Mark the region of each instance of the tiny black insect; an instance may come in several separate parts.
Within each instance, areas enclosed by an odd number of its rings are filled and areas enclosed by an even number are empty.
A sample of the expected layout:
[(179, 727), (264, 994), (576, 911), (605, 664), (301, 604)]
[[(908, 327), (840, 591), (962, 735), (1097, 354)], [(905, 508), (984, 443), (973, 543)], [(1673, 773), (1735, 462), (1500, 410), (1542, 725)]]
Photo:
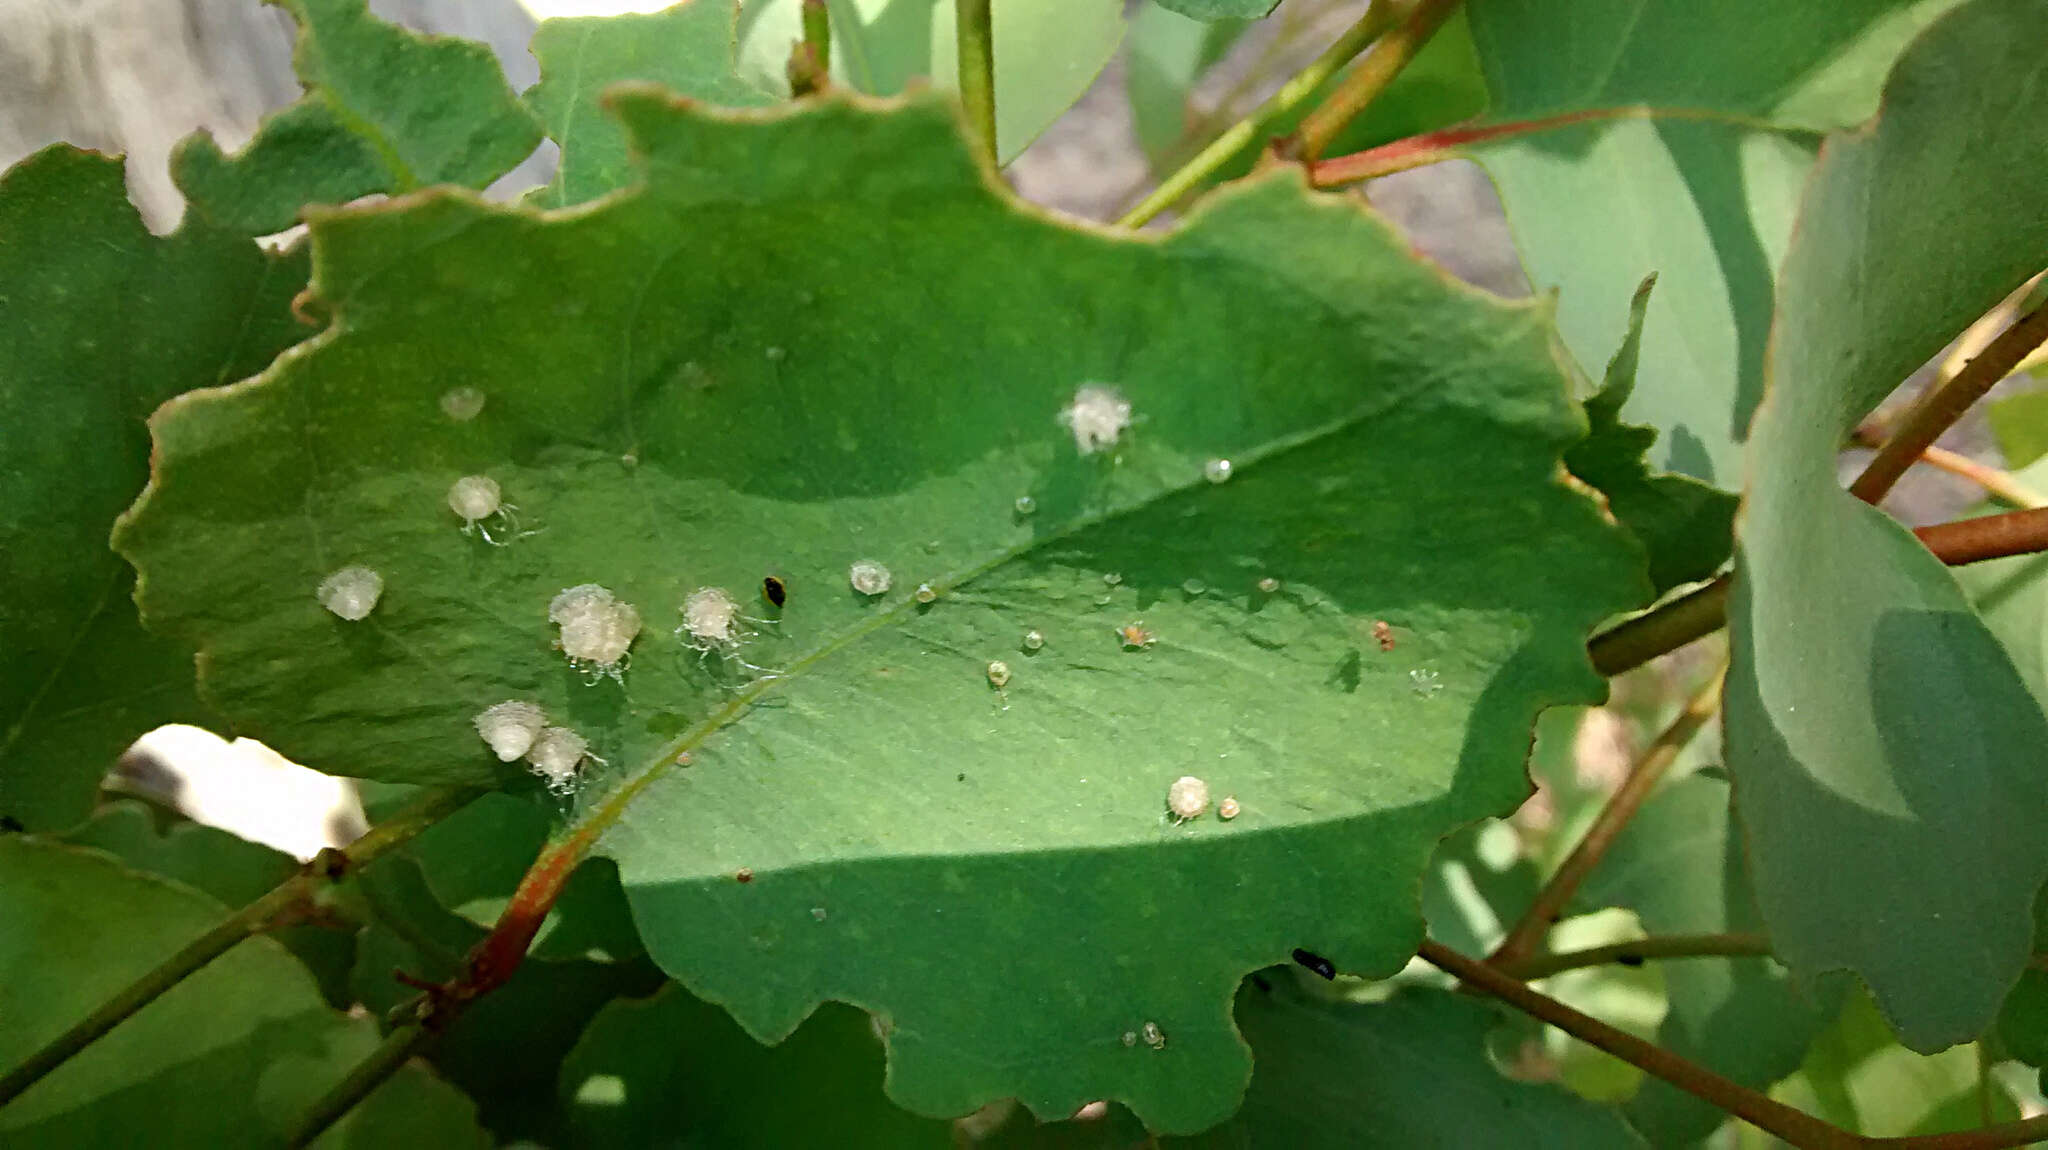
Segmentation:
[(11, 816), (0, 816), (0, 832), (17, 833), (26, 830), (25, 826), (19, 820)]
[(776, 576), (770, 575), (763, 578), (763, 593), (766, 600), (776, 608), (781, 608), (785, 603), (787, 591), (785, 582)]
[(1337, 973), (1334, 964), (1327, 959), (1304, 949), (1297, 948), (1291, 953), (1294, 961), (1327, 980), (1334, 980)]
[(1634, 967), (1639, 967), (1643, 965), (1645, 960), (1643, 955), (1631, 953), (1616, 954), (1616, 962), (1623, 966)]

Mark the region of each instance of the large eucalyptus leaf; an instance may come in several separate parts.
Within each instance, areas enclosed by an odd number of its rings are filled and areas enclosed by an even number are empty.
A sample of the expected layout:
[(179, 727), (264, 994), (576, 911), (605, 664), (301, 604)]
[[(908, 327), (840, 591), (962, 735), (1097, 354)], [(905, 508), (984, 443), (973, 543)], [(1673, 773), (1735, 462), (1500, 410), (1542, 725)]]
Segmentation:
[[(1741, 525), (1730, 617), (1733, 660), (1727, 694), (1727, 750), (1762, 910), (1777, 951), (1801, 976), (1847, 966), (1862, 977), (1908, 1047), (1928, 1052), (1982, 1033), (2029, 959), (2033, 899), (2048, 874), (2048, 844), (2037, 831), (2048, 806), (2048, 776), (2040, 767), (2048, 719), (1952, 576), (1904, 527), (1838, 488), (1836, 448), (1851, 426), (1905, 376), (2048, 261), (2048, 191), (2033, 177), (2048, 141), (2033, 93), (2048, 63), (2037, 49), (2048, 24), (2044, 0), (1976, 0), (1938, 23), (1901, 58), (1874, 129), (1832, 138), (1806, 195), (1774, 322), (1770, 389), (1751, 440), (1752, 484)], [(1928, 277), (1901, 274), (1904, 268), (1940, 269)]]
[(457, 38), (425, 36), (374, 18), (365, 0), (275, 0), (300, 26), (294, 60), (306, 96), (266, 119), (253, 140), (231, 158), (204, 132), (183, 140), (172, 156), (173, 178), (196, 211), (223, 227), (257, 235), (291, 227), (307, 202), (339, 203), (376, 192), (398, 192), (441, 182), (482, 188), (520, 163), (540, 141), (539, 128), (508, 87), (497, 62), (486, 46)]
[(1616, 305), (1647, 273), (1661, 276), (1644, 331), (1641, 380), (1622, 414), (1663, 434), (1657, 464), (1733, 490), (1741, 483), (1741, 446), (1761, 390), (1765, 337), (1772, 311), (1774, 271), (1781, 261), (1798, 193), (1822, 133), (1861, 122), (1874, 111), (1882, 77), (1911, 34), (1955, 0), (1841, 0), (1821, 4), (1749, 0), (1702, 5), (1683, 0), (1633, 0), (1589, 5), (1560, 0), (1495, 0), (1470, 6), (1471, 33), (1492, 98), (1485, 122), (1504, 133), (1477, 152), (1497, 184), (1533, 285), (1560, 288), (1559, 323), (1566, 342), (1583, 364), (1601, 363), (1624, 335)]
[[(554, 217), (443, 192), (315, 217), (317, 290), (337, 324), (256, 384), (185, 398), (157, 416), (158, 480), (122, 532), (151, 622), (203, 644), (208, 690), (272, 746), (390, 780), (514, 781), (469, 725), (485, 705), (525, 698), (587, 737), (596, 756), (570, 820), (617, 862), (649, 954), (763, 1041), (784, 1037), (823, 999), (853, 1001), (890, 1020), (891, 1095), (912, 1111), (950, 1116), (1014, 1094), (1045, 1116), (1114, 1096), (1163, 1130), (1199, 1130), (1233, 1110), (1250, 1068), (1228, 1010), (1239, 977), (1304, 945), (1362, 973), (1397, 970), (1420, 934), (1415, 878), (1443, 832), (1527, 795), (1520, 757), (1539, 708), (1600, 697), (1582, 645), (1594, 622), (1646, 595), (1639, 552), (1560, 476), (1559, 455), (1584, 430), (1555, 357), (1545, 304), (1507, 304), (1449, 282), (1354, 202), (1310, 196), (1285, 172), (1232, 191), (1163, 242), (1065, 227), (1016, 208), (986, 183), (936, 100), (883, 111), (828, 100), (776, 119), (706, 117), (647, 90), (613, 94), (648, 174), (624, 194)], [(550, 600), (587, 581), (610, 587), (646, 620), (620, 681), (584, 675), (553, 648)], [(466, 533), (445, 495), (463, 473), (492, 475), (531, 535)], [(688, 596), (723, 587), (747, 615), (728, 646), (700, 654), (672, 632)], [(349, 563), (382, 571), (383, 600), (359, 623), (326, 612), (314, 589)], [(1166, 791), (1183, 774), (1242, 804), (1237, 820), (1169, 821)], [(1136, 421), (1113, 434), (1113, 401), (1064, 425), (1061, 412), (1090, 386), (1119, 388)], [(449, 387), (479, 388), (482, 413), (456, 422), (439, 405)], [(866, 596), (848, 583), (856, 560), (887, 565), (891, 588)], [(788, 589), (780, 611), (758, 597), (771, 573)]]
[[(9, 1148), (138, 1145), (205, 1148), (276, 1146), (304, 1109), (376, 1046), (375, 1026), (327, 1008), (308, 974), (277, 942), (252, 937), (182, 982), (0, 1109), (0, 1138)], [(0, 839), (0, 990), (0, 1068), (14, 1065), (227, 914), (229, 908), (189, 888), (129, 870), (106, 854), (23, 836)], [(373, 1130), (409, 1129), (435, 1146), (478, 1146), (484, 1142), (461, 1095), (414, 1068), (380, 1087), (317, 1146), (376, 1145)]]
[[(1122, 5), (1094, 0), (1032, 0), (1028, 2), (991, 5), (997, 157), (1007, 164), (1082, 96), (1113, 57), (1127, 29)], [(830, 0), (833, 82), (869, 95), (899, 95), (917, 80), (945, 92), (957, 92), (958, 68), (955, 0)], [(786, 66), (793, 45), (801, 39), (800, 0), (747, 0), (741, 5), (738, 71), (743, 81), (756, 88), (787, 96)]]
[[(1761, 929), (1730, 807), (1727, 781), (1701, 772), (1667, 785), (1644, 805), (1578, 895), (1585, 908), (1621, 906), (1632, 910), (1651, 934), (1748, 932)], [(1846, 982), (1836, 977), (1802, 989), (1779, 965), (1759, 957), (1699, 957), (1660, 961), (1670, 1007), (1656, 1041), (1662, 1047), (1759, 1091), (1798, 1069), (1813, 1038), (1831, 1024), (1840, 1011)], [(1658, 1146), (1692, 1146), (1725, 1122), (1726, 1113), (1658, 1079), (1648, 1078), (1625, 1108), (1635, 1126)]]
[(249, 241), (191, 220), (172, 236), (153, 237), (126, 198), (119, 161), (56, 144), (21, 162), (0, 181), (0, 398), (0, 642), (0, 814), (32, 829), (58, 829), (83, 820), (106, 770), (133, 739), (161, 723), (207, 718), (194, 692), (190, 648), (141, 631), (130, 602), (133, 573), (105, 544), (113, 519), (146, 482), (148, 445), (143, 419), (160, 401), (189, 388), (219, 384), (251, 373), (310, 330), (293, 322), (287, 306), (307, 277), (304, 253), (269, 257)]

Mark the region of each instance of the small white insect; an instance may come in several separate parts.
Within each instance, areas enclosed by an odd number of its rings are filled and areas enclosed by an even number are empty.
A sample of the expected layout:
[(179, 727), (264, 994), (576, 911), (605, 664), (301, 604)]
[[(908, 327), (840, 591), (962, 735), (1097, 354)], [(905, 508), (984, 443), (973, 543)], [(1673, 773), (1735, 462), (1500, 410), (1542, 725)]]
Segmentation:
[(920, 604), (929, 604), (935, 601), (938, 596), (937, 591), (928, 583), (921, 583), (912, 595)]
[(1071, 402), (1060, 414), (1060, 420), (1073, 434), (1077, 448), (1085, 456), (1116, 446), (1122, 431), (1132, 423), (1132, 405), (1114, 388), (1098, 384), (1086, 384), (1079, 389)]
[(892, 574), (886, 566), (876, 560), (863, 559), (855, 562), (849, 567), (849, 581), (855, 591), (866, 596), (876, 596), (886, 593), (892, 584)]
[(1267, 576), (1259, 580), (1257, 586), (1259, 591), (1268, 595), (1276, 594), (1281, 588), (1281, 581), (1275, 577)]
[(1214, 458), (1207, 461), (1204, 466), (1204, 476), (1207, 481), (1213, 484), (1222, 484), (1232, 477), (1234, 467), (1230, 460), (1223, 458)]
[(1426, 698), (1433, 696), (1444, 688), (1436, 671), (1428, 669), (1412, 669), (1409, 673), (1411, 690)]
[(1217, 812), (1219, 819), (1226, 821), (1236, 818), (1241, 812), (1241, 806), (1234, 796), (1227, 796), (1218, 802)]
[(1024, 650), (1032, 652), (1040, 650), (1045, 645), (1045, 637), (1039, 630), (1033, 629), (1027, 631), (1022, 638), (1022, 646)]
[(474, 725), (477, 732), (502, 762), (512, 762), (526, 755), (546, 723), (542, 709), (533, 703), (515, 700), (508, 700), (488, 707), (474, 717)]
[(1210, 799), (1208, 786), (1204, 780), (1191, 776), (1182, 776), (1170, 785), (1167, 795), (1167, 805), (1177, 824), (1200, 817), (1208, 808)]
[(601, 675), (622, 682), (628, 650), (643, 626), (637, 608), (616, 598), (608, 589), (596, 584), (585, 584), (563, 590), (549, 604), (549, 619), (561, 627), (557, 644), (575, 667), (592, 672), (592, 683)]
[(701, 652), (731, 653), (749, 633), (740, 624), (741, 617), (736, 601), (720, 587), (704, 587), (690, 593), (681, 608), (683, 622), (676, 630), (677, 635), (686, 635), (686, 643)]
[(544, 779), (550, 792), (559, 795), (569, 794), (575, 789), (579, 768), (588, 751), (587, 740), (569, 728), (550, 726), (541, 730), (533, 740), (527, 756), (533, 772)]
[(1123, 579), (1119, 572), (1105, 572), (1101, 577), (1103, 582), (1106, 586), (1113, 587), (1120, 585)]
[(384, 584), (378, 572), (366, 566), (352, 565), (333, 572), (318, 587), (316, 596), (325, 608), (343, 620), (359, 621), (367, 617), (379, 602)]
[(1125, 1031), (1121, 1037), (1122, 1044), (1128, 1048), (1136, 1045), (1138, 1034), (1134, 1031)]
[(811, 915), (815, 921), (822, 922), (826, 921), (828, 917), (828, 912), (826, 908), (821, 906), (811, 908)]
[[(500, 485), (488, 476), (472, 475), (459, 478), (451, 485), (447, 497), (448, 506), (463, 522), (463, 534), (478, 533), (488, 544), (501, 545), (520, 535), (515, 506), (502, 501)], [(505, 537), (495, 537), (492, 533), (494, 524)]]
[(1164, 1048), (1166, 1044), (1166, 1037), (1163, 1031), (1156, 1022), (1148, 1020), (1143, 1025), (1141, 1029), (1141, 1036), (1144, 1042), (1152, 1049), (1156, 1051)]
[(486, 405), (486, 394), (476, 387), (464, 386), (449, 390), (439, 399), (440, 408), (449, 419), (456, 422), (467, 422), (477, 417)]
[(1027, 494), (1018, 496), (1014, 502), (1015, 513), (1020, 517), (1033, 515), (1037, 509), (1036, 499), (1032, 496)]
[(998, 689), (1004, 688), (1011, 679), (1011, 670), (1006, 662), (998, 660), (989, 663), (986, 669), (987, 678), (992, 686)]
[(1190, 597), (1199, 597), (1205, 593), (1207, 589), (1205, 583), (1199, 579), (1189, 578), (1182, 583), (1181, 588), (1183, 593)]

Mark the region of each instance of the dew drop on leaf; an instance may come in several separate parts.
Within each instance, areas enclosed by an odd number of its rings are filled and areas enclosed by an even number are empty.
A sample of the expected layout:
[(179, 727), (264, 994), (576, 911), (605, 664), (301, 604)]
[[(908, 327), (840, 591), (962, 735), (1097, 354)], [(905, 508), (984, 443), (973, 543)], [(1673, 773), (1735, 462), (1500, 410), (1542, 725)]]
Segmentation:
[(1230, 460), (1222, 458), (1215, 458), (1207, 461), (1204, 466), (1204, 476), (1207, 481), (1213, 484), (1220, 484), (1228, 480), (1233, 472), (1233, 465)]
[(888, 591), (892, 583), (892, 575), (888, 568), (879, 562), (871, 559), (862, 559), (851, 564), (849, 571), (849, 581), (854, 591), (867, 596), (880, 595)]
[(529, 702), (509, 700), (486, 708), (475, 717), (474, 725), (477, 732), (502, 762), (512, 762), (527, 754), (545, 725), (545, 717), (541, 707)]
[(487, 396), (479, 389), (468, 386), (453, 388), (442, 395), (439, 402), (441, 410), (451, 420), (458, 422), (467, 422), (477, 417), (485, 407)]
[(358, 621), (368, 616), (380, 600), (383, 587), (382, 577), (373, 569), (366, 566), (352, 565), (333, 572), (319, 586), (316, 597), (328, 611), (345, 620)]

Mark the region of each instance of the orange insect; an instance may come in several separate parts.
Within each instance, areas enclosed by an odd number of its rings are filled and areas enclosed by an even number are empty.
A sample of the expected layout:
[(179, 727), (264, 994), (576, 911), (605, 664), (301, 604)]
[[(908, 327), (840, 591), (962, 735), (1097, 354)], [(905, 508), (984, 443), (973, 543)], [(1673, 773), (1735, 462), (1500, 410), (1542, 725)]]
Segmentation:
[(1390, 624), (1384, 620), (1375, 620), (1370, 631), (1384, 653), (1394, 650), (1396, 641)]
[(1156, 635), (1139, 621), (1125, 625), (1118, 630), (1124, 649), (1147, 649), (1156, 642)]

